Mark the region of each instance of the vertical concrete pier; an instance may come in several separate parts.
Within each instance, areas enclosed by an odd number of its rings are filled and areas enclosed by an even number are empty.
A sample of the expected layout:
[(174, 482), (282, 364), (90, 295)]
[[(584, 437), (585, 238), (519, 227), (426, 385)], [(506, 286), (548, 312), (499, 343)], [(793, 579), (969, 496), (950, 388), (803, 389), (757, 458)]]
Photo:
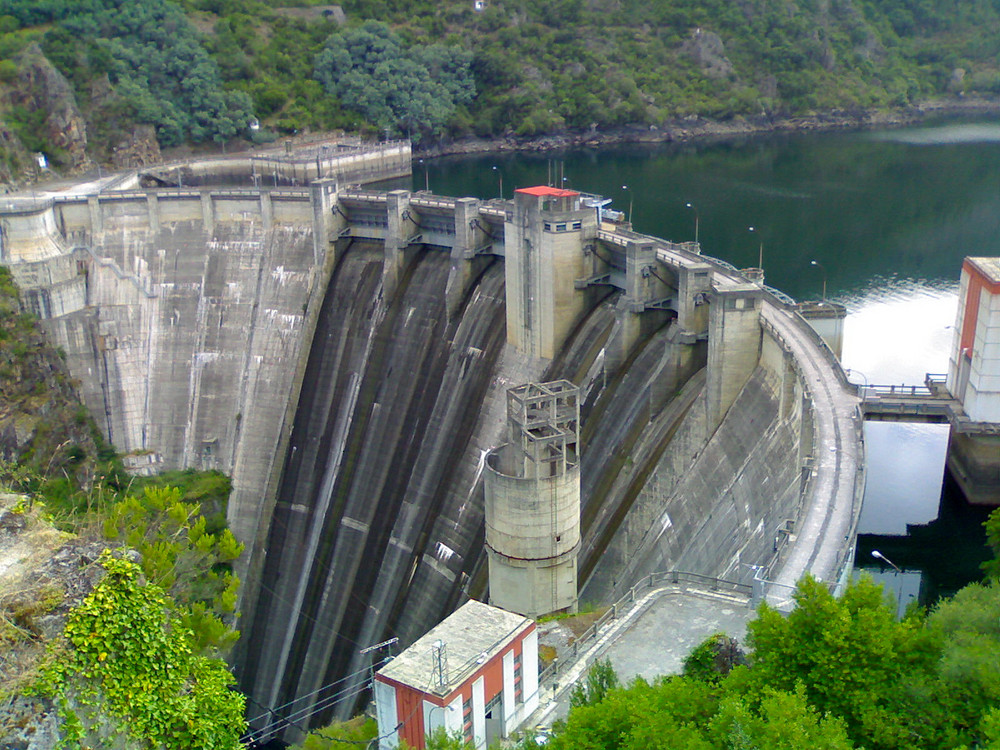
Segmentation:
[(708, 420), (713, 429), (719, 425), (759, 362), (762, 339), (760, 317), (763, 292), (759, 286), (748, 283), (724, 288), (716, 287), (713, 291), (710, 308), (707, 389)]
[(587, 307), (587, 295), (575, 288), (575, 280), (585, 276), (584, 245), (597, 236), (597, 217), (593, 208), (582, 206), (579, 192), (543, 186), (515, 190), (514, 208), (505, 221), (505, 267), (507, 290), (507, 340), (521, 352), (547, 358), (553, 358)]
[(820, 336), (838, 359), (842, 358), (844, 335), (844, 324), (847, 314), (846, 306), (839, 304), (822, 301), (820, 302), (804, 302), (796, 305), (795, 309), (810, 325)]
[(580, 545), (580, 471), (578, 451), (579, 391), (572, 383), (564, 380), (541, 384), (527, 384), (507, 391), (508, 443), (487, 454), (485, 476), (485, 508), (486, 542), (489, 564), (490, 601), (495, 605), (533, 618), (554, 611), (577, 611), (577, 556)]

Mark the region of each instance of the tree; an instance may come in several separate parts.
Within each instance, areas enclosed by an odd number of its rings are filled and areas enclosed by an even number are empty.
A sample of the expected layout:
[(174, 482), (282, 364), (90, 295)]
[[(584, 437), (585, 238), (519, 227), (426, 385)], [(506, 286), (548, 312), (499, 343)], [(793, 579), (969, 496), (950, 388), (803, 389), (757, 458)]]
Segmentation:
[(821, 714), (808, 703), (802, 687), (793, 692), (766, 689), (758, 701), (746, 696), (729, 696), (722, 701), (719, 712), (712, 721), (711, 730), (717, 746), (736, 749), (765, 748), (769, 750), (798, 750), (805, 747), (814, 750), (846, 750), (852, 747), (843, 721), (837, 717)]
[(1000, 705), (1000, 583), (993, 581), (985, 584), (972, 584), (963, 588), (952, 598), (938, 604), (928, 618), (928, 627), (941, 637), (942, 649), (935, 680), (929, 683), (927, 694), (931, 701), (914, 731), (929, 737), (940, 746), (974, 745), (998, 738), (991, 726), (990, 712)]
[(578, 683), (573, 686), (570, 696), (570, 705), (573, 707), (591, 705), (598, 703), (604, 699), (610, 691), (621, 686), (610, 660), (599, 660), (593, 664), (589, 670), (583, 683)]
[(316, 58), (314, 75), (330, 95), (336, 97), (343, 106), (356, 112), (380, 129), (411, 136), (416, 142), (423, 136), (439, 136), (459, 106), (470, 103), (476, 93), (471, 67), (472, 55), (457, 48), (435, 45), (406, 49), (397, 35), (383, 24), (371, 21), (359, 28), (332, 35), (323, 50)]
[(802, 687), (810, 705), (823, 714), (829, 713), (844, 718), (853, 741), (868, 745), (875, 736), (881, 746), (894, 746), (908, 734), (902, 715), (896, 709), (896, 703), (909, 694), (910, 684), (922, 684), (925, 677), (932, 672), (941, 648), (938, 639), (916, 618), (895, 621), (893, 605), (882, 588), (866, 577), (851, 583), (840, 598), (834, 598), (825, 585), (809, 576), (800, 581), (794, 596), (797, 607), (787, 617), (762, 603), (757, 619), (750, 623), (748, 640), (753, 650), (749, 675), (754, 691), (776, 688), (791, 693)]
[(1000, 580), (1000, 507), (991, 512), (987, 520), (984, 525), (986, 530), (988, 544), (992, 550), (994, 555), (993, 559), (984, 563), (982, 567), (986, 575), (995, 580)]
[[(231, 627), (240, 580), (231, 572), (229, 564), (241, 554), (243, 547), (226, 527), (212, 533), (199, 503), (185, 501), (177, 487), (146, 487), (140, 495), (129, 495), (100, 509), (104, 538), (122, 541), (140, 553), (143, 571), (150, 580), (168, 592), (185, 607), (179, 616), (195, 635), (198, 651), (227, 650), (238, 638), (240, 634)], [(202, 484), (210, 483), (204, 477)]]
[(299, 745), (294, 745), (291, 750), (345, 750), (353, 745), (359, 750), (363, 750), (378, 734), (376, 722), (362, 715), (348, 721), (340, 722), (336, 721), (322, 728), (310, 732)]

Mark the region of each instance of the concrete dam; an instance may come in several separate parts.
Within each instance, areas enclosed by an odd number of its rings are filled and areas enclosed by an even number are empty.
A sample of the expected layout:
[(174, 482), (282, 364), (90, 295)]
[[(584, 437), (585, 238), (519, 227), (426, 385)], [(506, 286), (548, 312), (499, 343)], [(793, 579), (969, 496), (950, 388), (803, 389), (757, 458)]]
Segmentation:
[[(581, 501), (580, 600), (597, 604), (613, 599), (646, 573), (671, 568), (749, 582), (779, 605), (807, 570), (834, 585), (848, 569), (865, 473), (858, 399), (828, 347), (789, 300), (688, 243), (670, 243), (603, 220), (596, 201), (573, 191), (527, 188), (505, 201), (366, 190), (321, 177), (302, 187), (167, 187), (70, 194), (0, 206), (1, 253), (79, 380), (87, 405), (134, 471), (187, 467), (220, 469), (233, 477), (229, 524), (248, 549), (238, 565), (244, 584), (235, 670), (259, 725), (316, 711), (309, 724), (354, 711), (374, 655), (360, 651), (391, 636), (408, 645), (468, 596), (486, 597), (482, 476), (486, 454), (504, 441), (506, 389), (530, 382), (568, 380), (580, 388)], [(295, 735), (295, 722), (275, 731)]]

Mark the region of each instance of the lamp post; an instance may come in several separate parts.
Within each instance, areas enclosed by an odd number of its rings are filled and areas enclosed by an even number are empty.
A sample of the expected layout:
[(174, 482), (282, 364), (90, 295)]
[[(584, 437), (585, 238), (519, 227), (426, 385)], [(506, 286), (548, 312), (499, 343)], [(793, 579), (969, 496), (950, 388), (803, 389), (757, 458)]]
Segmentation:
[(896, 616), (901, 619), (903, 613), (902, 600), (902, 591), (903, 579), (896, 580), (898, 575), (903, 573), (902, 569), (900, 568), (883, 554), (878, 550), (872, 550), (871, 555), (878, 560), (887, 564), (894, 569), (894, 582), (899, 584), (892, 587), (896, 590), (897, 598), (897, 609)]
[(809, 265), (817, 267), (821, 271), (823, 275), (822, 294), (822, 301), (825, 302), (826, 300), (827, 274), (826, 270), (822, 264), (815, 260), (811, 260)]
[(759, 248), (758, 263), (757, 268), (762, 269), (763, 245), (763, 240), (759, 233), (753, 225), (748, 228), (750, 233), (756, 234), (759, 239)]
[(503, 182), (502, 171), (496, 165), (492, 165), (492, 170), (496, 172), (498, 176), (499, 180), (499, 196), (502, 201), (503, 197)]
[(428, 171), (423, 159), (422, 158), (418, 160), (420, 164), (423, 168), (425, 179), (425, 191), (429, 193), (429, 178)]
[(871, 555), (875, 558), (885, 563), (894, 568), (897, 573), (902, 573), (903, 571), (894, 563), (890, 560), (878, 550), (872, 550)]
[(442, 723), (440, 726), (446, 733), (448, 730), (448, 715), (455, 711), (452, 705), (442, 705), (431, 704), (426, 715), (426, 723), (424, 727), (424, 735), (426, 740), (436, 731), (437, 727), (431, 729), (433, 722), (432, 718), (434, 710), (442, 710), (441, 719)]
[[(861, 376), (864, 380), (864, 385), (862, 386), (861, 395), (862, 401), (865, 401), (867, 391), (869, 387), (869, 379), (865, 374), (855, 369), (846, 369), (845, 374), (849, 377), (853, 374)], [(877, 557), (881, 557), (881, 553), (875, 556), (873, 551), (873, 556)]]
[(691, 202), (686, 203), (686, 207), (690, 209), (694, 212), (695, 224), (694, 240), (696, 244), (699, 242), (699, 215), (697, 209)]
[(622, 189), (628, 193), (629, 197), (628, 222), (631, 225), (631, 220), (633, 204), (633, 193), (627, 185), (622, 185)]

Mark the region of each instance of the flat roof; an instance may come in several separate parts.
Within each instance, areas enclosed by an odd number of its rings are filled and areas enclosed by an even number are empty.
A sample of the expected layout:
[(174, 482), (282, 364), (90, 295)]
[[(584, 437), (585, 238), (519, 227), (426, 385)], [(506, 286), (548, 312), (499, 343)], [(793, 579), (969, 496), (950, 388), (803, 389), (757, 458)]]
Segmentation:
[(987, 281), (994, 285), (1000, 283), (1000, 257), (966, 257), (966, 262), (977, 269)]
[(580, 196), (579, 192), (571, 190), (558, 188), (547, 186), (534, 186), (536, 187), (520, 188), (514, 192), (527, 194), (535, 196), (562, 197), (571, 197)]
[[(444, 697), (457, 688), (483, 664), (506, 647), (521, 633), (534, 624), (531, 619), (474, 600), (470, 600), (414, 643), (375, 674), (424, 692)], [(439, 640), (444, 643), (447, 662), (447, 681), (444, 687), (438, 686), (433, 676), (432, 647)]]

